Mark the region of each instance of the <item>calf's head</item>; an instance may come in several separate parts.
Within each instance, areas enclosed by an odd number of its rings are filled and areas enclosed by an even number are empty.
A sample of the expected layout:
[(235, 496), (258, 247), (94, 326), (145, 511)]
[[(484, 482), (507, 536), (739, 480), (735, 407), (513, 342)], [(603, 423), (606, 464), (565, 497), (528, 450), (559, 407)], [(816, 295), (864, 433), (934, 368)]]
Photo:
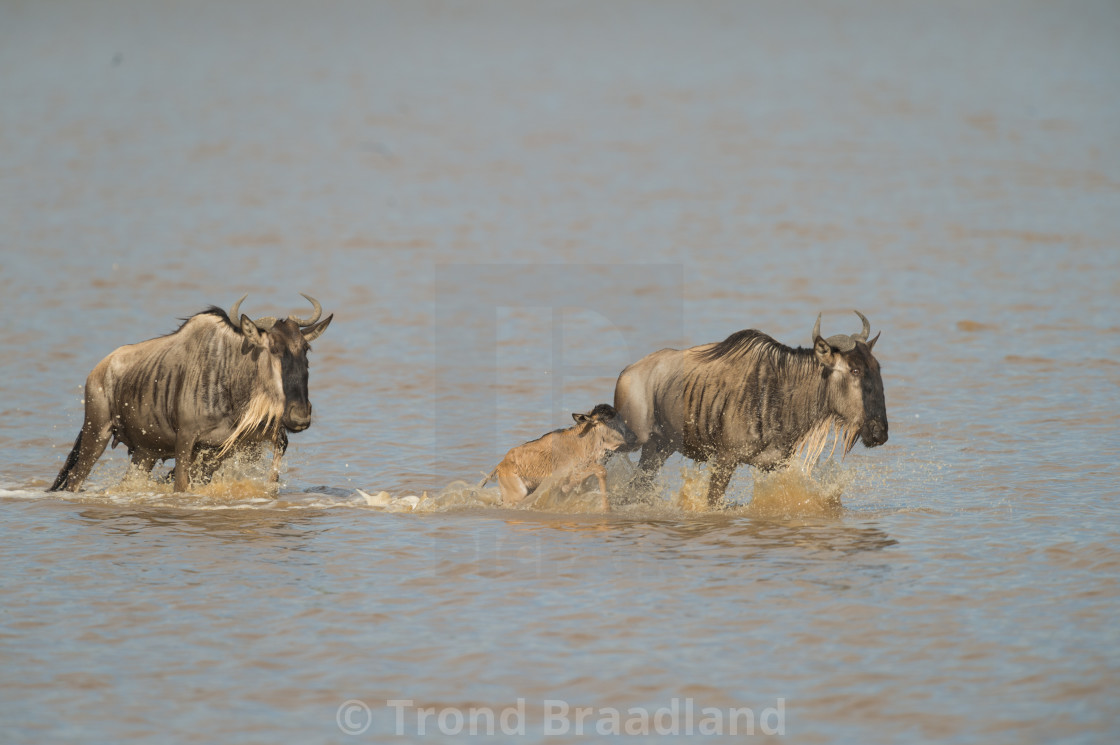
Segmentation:
[(884, 390), (879, 363), (872, 352), (879, 335), (869, 341), (870, 322), (859, 311), (855, 311), (863, 322), (861, 333), (849, 335), (839, 334), (824, 339), (820, 334), (820, 315), (813, 330), (814, 352), (827, 382), (827, 396), (831, 413), (840, 418), (852, 434), (848, 444), (850, 448), (857, 433), (867, 448), (884, 444), (888, 438), (888, 426)]
[(308, 372), (309, 366), (307, 355), (310, 350), (310, 343), (324, 331), (333, 319), (333, 313), (321, 322), (322, 306), (313, 298), (303, 295), (315, 307), (312, 316), (306, 319), (293, 316), (280, 320), (270, 317), (262, 317), (254, 321), (244, 314), (238, 316), (239, 307), (245, 296), (234, 305), (229, 315), (239, 325), (247, 347), (268, 354), (273, 363), (273, 369), (278, 371), (284, 398), (284, 409), (280, 422), (288, 431), (299, 432), (309, 428), (311, 421), (311, 405), (308, 392)]
[(572, 417), (577, 424), (576, 433), (578, 437), (592, 436), (597, 438), (598, 448), (601, 452), (609, 452), (614, 451), (626, 444), (629, 436), (629, 431), (613, 406), (606, 404), (600, 404), (587, 413), (573, 413)]

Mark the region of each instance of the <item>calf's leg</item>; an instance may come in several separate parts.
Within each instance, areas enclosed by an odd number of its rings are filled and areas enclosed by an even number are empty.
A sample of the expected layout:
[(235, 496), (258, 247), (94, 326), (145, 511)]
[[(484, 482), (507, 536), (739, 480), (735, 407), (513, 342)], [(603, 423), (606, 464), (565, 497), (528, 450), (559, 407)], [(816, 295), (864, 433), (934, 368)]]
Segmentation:
[(594, 472), (597, 477), (599, 482), (602, 504), (602, 510), (605, 512), (610, 511), (606, 481), (606, 469), (602, 463), (595, 463), (593, 467)]
[(523, 501), (530, 491), (525, 482), (514, 470), (504, 463), (499, 465), (497, 478), (501, 494), (503, 505), (513, 506)]

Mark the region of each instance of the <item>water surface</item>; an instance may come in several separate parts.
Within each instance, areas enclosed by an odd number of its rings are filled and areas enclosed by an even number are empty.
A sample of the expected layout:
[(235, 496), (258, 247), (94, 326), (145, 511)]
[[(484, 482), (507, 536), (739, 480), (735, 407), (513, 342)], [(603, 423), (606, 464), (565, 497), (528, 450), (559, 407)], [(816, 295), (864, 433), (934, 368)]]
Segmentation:
[[(653, 712), (677, 699), (721, 710), (783, 706), (785, 737), (796, 742), (1113, 742), (1118, 735), (1120, 526), (1117, 413), (1120, 396), (1120, 13), (1112, 3), (609, 4), (227, 3), (204, 5), (105, 3), (0, 5), (0, 284), (8, 321), (0, 338), (0, 717), (7, 742), (397, 742), (392, 699), (442, 711), (524, 706), (525, 736), (543, 738), (547, 703)], [(578, 500), (513, 511), (469, 488), (511, 448), (610, 398), (618, 370), (654, 349), (716, 341), (741, 328), (760, 328), (786, 344), (806, 345), (818, 311), (826, 334), (857, 331), (856, 307), (871, 318), (886, 389), (891, 441), (818, 469), (815, 482), (758, 481), (744, 468), (731, 483), (729, 511), (696, 509), (705, 473), (676, 457), (667, 464), (655, 504), (596, 514)], [(227, 308), (246, 291), (252, 316), (306, 311), (298, 292), (314, 294), (337, 318), (311, 351), (312, 428), (293, 437), (278, 494), (242, 470), (191, 496), (152, 483), (124, 483), (123, 451), (108, 452), (79, 496), (45, 494), (81, 426), (81, 387), (89, 370), (114, 347), (166, 333), (211, 303)], [(369, 729), (350, 737), (338, 712), (349, 699), (369, 706)], [(403, 740), (422, 739), (408, 717)]]

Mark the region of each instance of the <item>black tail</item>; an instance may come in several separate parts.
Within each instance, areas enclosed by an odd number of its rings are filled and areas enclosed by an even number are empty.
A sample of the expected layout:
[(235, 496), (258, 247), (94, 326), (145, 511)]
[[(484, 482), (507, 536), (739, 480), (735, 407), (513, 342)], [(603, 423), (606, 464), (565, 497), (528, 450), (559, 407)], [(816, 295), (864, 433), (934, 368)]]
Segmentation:
[(54, 482), (47, 491), (57, 491), (66, 487), (69, 480), (70, 473), (76, 464), (78, 460), (82, 436), (83, 432), (80, 430), (72, 450)]

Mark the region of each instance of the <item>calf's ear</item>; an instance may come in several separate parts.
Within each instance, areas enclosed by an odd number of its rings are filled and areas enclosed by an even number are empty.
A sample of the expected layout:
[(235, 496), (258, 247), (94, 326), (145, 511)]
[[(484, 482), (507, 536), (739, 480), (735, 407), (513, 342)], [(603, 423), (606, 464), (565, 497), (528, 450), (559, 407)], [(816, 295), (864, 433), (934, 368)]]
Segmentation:
[(593, 422), (591, 415), (583, 413), (573, 413), (572, 416), (575, 422), (581, 425), (576, 433), (579, 438), (587, 434), (591, 429)]
[(240, 328), (243, 336), (248, 344), (257, 347), (264, 347), (266, 343), (262, 333), (253, 321), (247, 315), (242, 314), (240, 320)]

